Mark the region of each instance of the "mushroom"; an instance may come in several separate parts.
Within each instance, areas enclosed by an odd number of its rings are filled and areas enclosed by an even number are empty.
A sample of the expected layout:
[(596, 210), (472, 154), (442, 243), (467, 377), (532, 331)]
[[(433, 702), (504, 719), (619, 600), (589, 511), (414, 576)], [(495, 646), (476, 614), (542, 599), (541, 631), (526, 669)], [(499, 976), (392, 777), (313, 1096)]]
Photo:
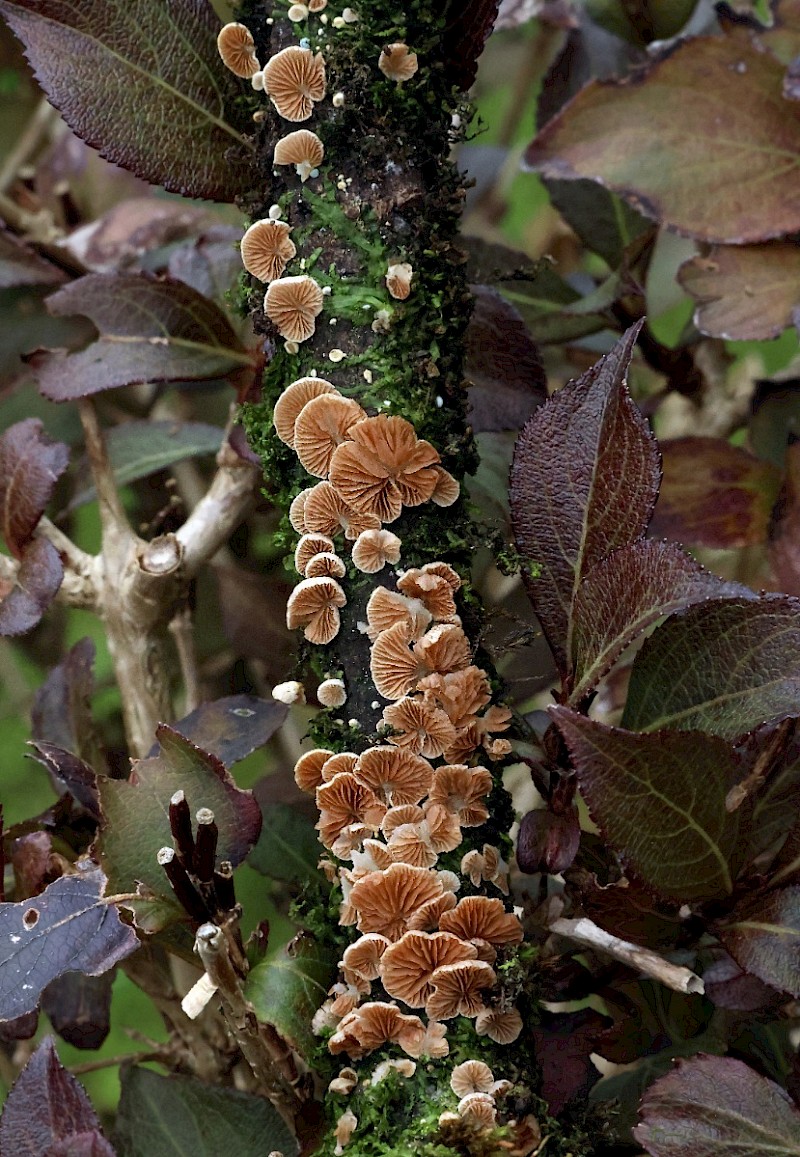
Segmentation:
[(338, 1119), (335, 1131), (335, 1135), (337, 1144), (334, 1150), (335, 1157), (341, 1157), (346, 1146), (358, 1124), (358, 1120), (351, 1110), (347, 1109)]
[(381, 831), (388, 839), (396, 829), (402, 825), (421, 822), (424, 818), (424, 811), (419, 805), (407, 804), (393, 807), (388, 809), (381, 825)]
[(425, 672), (415, 654), (410, 647), (410, 630), (405, 623), (399, 622), (388, 629), (380, 632), (371, 649), (370, 668), (373, 681), (379, 694), (386, 699), (399, 700), (415, 687), (417, 681)]
[(488, 808), (482, 801), (492, 788), (492, 777), (484, 767), (469, 767), (465, 765), (446, 765), (436, 769), (428, 798), (433, 802), (441, 804), (458, 816), (460, 824), (465, 827), (476, 827), (487, 821), (489, 814)]
[(522, 1018), (517, 1009), (512, 1006), (508, 1008), (488, 1008), (479, 1012), (475, 1022), (475, 1028), (478, 1035), (487, 1035), (498, 1044), (509, 1044), (519, 1036), (523, 1026)]
[(333, 552), (327, 551), (314, 555), (309, 561), (306, 567), (305, 576), (309, 578), (328, 576), (336, 578), (343, 578), (346, 574), (346, 566), (342, 559)]
[(306, 702), (305, 691), (303, 684), (297, 681), (287, 681), (274, 686), (271, 693), (273, 699), (288, 705), (297, 704), (303, 704)]
[(352, 428), (367, 417), (365, 412), (357, 402), (335, 393), (323, 393), (306, 404), (296, 419), (294, 431), (294, 449), (306, 471), (319, 478), (326, 478), (334, 449), (349, 438)]
[(461, 827), (456, 816), (441, 805), (427, 801), (424, 806), (426, 824), (432, 849), (439, 854), (453, 850), (462, 842)]
[(399, 939), (408, 928), (408, 920), (425, 904), (438, 898), (444, 890), (441, 882), (435, 874), (425, 869), (396, 863), (383, 871), (372, 873), (355, 883), (350, 894), (350, 901), (357, 913), (357, 926), (361, 932), (378, 932), (393, 941)]
[(496, 973), (490, 965), (477, 959), (473, 959), (441, 966), (432, 974), (430, 981), (433, 991), (426, 1001), (425, 1010), (431, 1019), (444, 1020), (457, 1016), (475, 1017), (484, 1007), (483, 992), (496, 984)]
[(374, 515), (358, 512), (348, 505), (328, 481), (323, 481), (310, 489), (303, 507), (303, 517), (308, 530), (332, 535), (343, 530), (347, 539), (354, 540), (365, 530), (380, 528), (380, 520)]
[(413, 268), (408, 262), (394, 264), (390, 264), (385, 275), (385, 282), (391, 297), (398, 300), (405, 300), (410, 296)]
[(270, 219), (256, 221), (247, 229), (240, 244), (242, 260), (246, 270), (261, 281), (267, 283), (281, 277), (289, 260), (296, 256), (296, 246), (290, 238), (291, 227), (284, 222)]
[(414, 650), (420, 664), (428, 669), (423, 673), (435, 673), (445, 674), (471, 666), (471, 652), (469, 640), (460, 626), (455, 624), (439, 624), (432, 627), (415, 645)]
[(328, 1086), (328, 1091), (334, 1093), (347, 1096), (351, 1093), (358, 1083), (358, 1074), (352, 1068), (346, 1067), (341, 1069), (337, 1077), (331, 1080)]
[(368, 633), (371, 639), (375, 640), (381, 632), (401, 623), (407, 627), (413, 639), (420, 638), (431, 622), (431, 614), (420, 600), (412, 599), (383, 587), (375, 587), (367, 603), (367, 613)]
[(501, 899), (481, 896), (470, 896), (462, 899), (454, 909), (443, 916), (441, 923), (442, 929), (452, 932), (465, 940), (481, 939), (496, 947), (508, 944), (517, 944), (523, 940), (523, 931), (520, 921), (514, 913), (506, 911)]
[(473, 664), (458, 671), (442, 674), (436, 673), (419, 680), (418, 689), (423, 692), (425, 699), (444, 710), (455, 727), (465, 726), (474, 721), (478, 712), (490, 701), (491, 691), (487, 675), (483, 670)]
[(368, 933), (346, 948), (339, 964), (348, 983), (355, 984), (362, 982), (367, 984), (367, 992), (370, 983), (380, 976), (380, 960), (391, 942), (385, 937), (375, 933)]
[(411, 1052), (425, 1038), (425, 1027), (419, 1017), (402, 1013), (394, 1003), (373, 1001), (365, 1003), (348, 1014), (340, 1023), (337, 1032), (329, 1039), (329, 1049), (334, 1054), (345, 1051), (354, 1058), (359, 1058), (388, 1042), (397, 1043), (405, 1052)]
[(336, 678), (323, 680), (319, 685), (317, 689), (317, 699), (324, 706), (330, 708), (337, 708), (343, 706), (347, 699), (347, 693), (343, 679)]
[(289, 508), (288, 515), (290, 523), (295, 530), (300, 534), (305, 534), (307, 530), (304, 519), (304, 513), (305, 503), (308, 496), (313, 488), (309, 487), (299, 492), (292, 501)]
[(224, 25), (218, 34), (217, 43), (219, 54), (225, 66), (240, 78), (249, 78), (260, 71), (261, 66), (256, 56), (255, 44), (250, 30), (240, 23), (232, 22)]
[(379, 415), (365, 420), (352, 430), (350, 441), (338, 447), (331, 461), (330, 480), (345, 501), (356, 509), (377, 515), (382, 522), (391, 522), (399, 516), (404, 506), (418, 506), (430, 498), (439, 478), (434, 467), (439, 461), (439, 454), (431, 444), (418, 438), (411, 423), (398, 416)]
[(353, 772), (358, 761), (358, 755), (352, 752), (345, 751), (329, 755), (328, 759), (323, 765), (321, 772), (322, 782), (328, 782), (334, 778), (334, 776), (342, 772)]
[(390, 743), (430, 759), (439, 757), (455, 737), (455, 730), (445, 712), (421, 698), (406, 695), (384, 709), (383, 722), (398, 733), (390, 736)]
[[(273, 414), (273, 422), (278, 437), (289, 446), (294, 447), (294, 434), (296, 420), (307, 403), (313, 399), (325, 394), (338, 394), (334, 386), (324, 379), (315, 377), (304, 377), (293, 382), (283, 390), (276, 403)], [(301, 494), (308, 494), (304, 490)]]
[(326, 89), (325, 64), (321, 53), (313, 54), (309, 48), (290, 46), (277, 53), (267, 63), (263, 71), (265, 87), (274, 106), (281, 117), (292, 122), (304, 121), (312, 115), (314, 103), (323, 99)]
[(436, 969), (444, 965), (476, 959), (477, 953), (473, 946), (460, 940), (454, 936), (440, 932), (430, 934), (419, 931), (408, 931), (397, 941), (385, 949), (379, 963), (381, 981), (387, 993), (412, 1008), (422, 1008), (434, 990), (429, 982)]
[(496, 1124), (496, 1109), (493, 1097), (487, 1093), (481, 1092), (472, 1092), (463, 1097), (459, 1103), (458, 1108), (459, 1115), (480, 1129), (490, 1129)]
[[(385, 812), (385, 808), (371, 791), (358, 782), (351, 773), (342, 772), (317, 788), (316, 794), (320, 815), (316, 826), (320, 833), (320, 839), (329, 849), (342, 830), (352, 824), (362, 824), (369, 828), (377, 829)], [(371, 931), (377, 929), (361, 929)]]
[(292, 3), (287, 12), (287, 16), (289, 20), (296, 23), (307, 19), (309, 13), (309, 9), (305, 4), (297, 3)]
[(320, 577), (303, 580), (294, 588), (287, 603), (286, 622), (289, 629), (303, 628), (306, 639), (310, 642), (322, 645), (329, 643), (338, 633), (340, 625), (339, 609), (346, 604), (345, 592), (333, 578)]
[(370, 1078), (370, 1085), (376, 1085), (393, 1071), (398, 1071), (402, 1077), (409, 1078), (414, 1075), (417, 1066), (415, 1062), (409, 1059), (402, 1059), (400, 1060), (386, 1060), (381, 1062), (377, 1065)]
[(327, 7), (328, 0), (307, 0), (307, 4), (308, 8), (311, 13), (317, 13), (322, 11)]
[(281, 336), (291, 341), (300, 342), (307, 340), (315, 331), (315, 319), (322, 310), (324, 298), (321, 288), (313, 278), (302, 275), (272, 281), (267, 290), (264, 300), (264, 311), (280, 332)]
[(418, 70), (418, 63), (417, 54), (410, 51), (407, 45), (401, 42), (396, 42), (385, 47), (379, 57), (378, 66), (385, 76), (394, 81), (399, 85), (410, 79)]
[(453, 619), (456, 615), (456, 608), (453, 596), (453, 589), (444, 577), (417, 568), (413, 568), (404, 572), (398, 579), (398, 588), (405, 596), (421, 601), (434, 619), (440, 622)]
[(314, 749), (303, 754), (295, 764), (294, 773), (295, 782), (302, 791), (311, 793), (315, 792), (317, 787), (323, 782), (321, 771), (324, 764), (333, 753), (326, 749)]
[(334, 551), (334, 544), (331, 539), (323, 535), (306, 534), (301, 536), (296, 547), (294, 557), (295, 568), (301, 575), (305, 575), (308, 562), (317, 554)]
[(455, 907), (456, 903), (456, 896), (451, 892), (445, 891), (442, 895), (420, 907), (408, 920), (408, 930), (432, 931), (437, 929), (441, 915)]
[(324, 159), (324, 145), (316, 134), (306, 129), (300, 129), (292, 132), (278, 141), (274, 149), (273, 160), (274, 165), (293, 165), (303, 184)]
[(438, 471), (438, 478), (436, 486), (431, 496), (431, 500), (440, 507), (448, 507), (454, 504), (460, 495), (460, 483), (448, 472), (440, 467)]
[(399, 537), (386, 529), (367, 530), (359, 535), (353, 546), (352, 555), (352, 560), (355, 567), (364, 573), (373, 574), (378, 572), (388, 563), (394, 565), (399, 561), (401, 549), (401, 541)]
[(395, 862), (409, 864), (417, 867), (430, 868), (434, 866), (438, 858), (438, 853), (432, 848), (426, 824), (424, 820), (417, 824), (403, 824), (394, 830), (389, 840), (388, 847)]
[(429, 1021), (426, 1027), (425, 1035), (419, 1043), (417, 1052), (411, 1054), (417, 1056), (425, 1056), (435, 1059), (441, 1059), (449, 1054), (449, 1045), (446, 1039), (447, 1025), (434, 1021)]
[(354, 772), (359, 781), (366, 785), (390, 807), (409, 804), (417, 804), (427, 793), (432, 782), (433, 770), (425, 759), (393, 746), (377, 746), (368, 749), (359, 756)]
[(489, 1093), (494, 1081), (492, 1070), (484, 1062), (477, 1060), (468, 1060), (453, 1068), (450, 1079), (450, 1088), (460, 1099), (472, 1093)]

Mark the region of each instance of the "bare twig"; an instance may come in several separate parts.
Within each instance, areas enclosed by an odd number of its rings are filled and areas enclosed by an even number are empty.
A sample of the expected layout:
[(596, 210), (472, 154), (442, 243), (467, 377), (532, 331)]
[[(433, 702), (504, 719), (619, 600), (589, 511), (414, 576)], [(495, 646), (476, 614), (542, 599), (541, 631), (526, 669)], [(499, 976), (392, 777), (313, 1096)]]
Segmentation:
[(98, 499), (105, 551), (107, 538), (118, 542), (121, 538), (131, 540), (132, 533), (122, 505), (107, 450), (106, 442), (92, 398), (80, 398), (77, 403), (85, 438), (87, 455)]
[(183, 607), (169, 623), (169, 630), (174, 640), (180, 665), (184, 692), (184, 697), (182, 714), (188, 714), (197, 708), (201, 701), (201, 689), (191, 616), (188, 607)]
[(558, 918), (549, 924), (550, 931), (576, 942), (607, 954), (636, 970), (660, 982), (675, 991), (693, 994), (704, 993), (704, 984), (701, 978), (689, 969), (671, 963), (653, 951), (623, 940), (610, 934), (587, 918), (574, 919)]
[(131, 1052), (87, 1062), (68, 1066), (68, 1071), (77, 1076), (127, 1063), (142, 1063), (148, 1061), (160, 1061), (164, 1063), (169, 1062), (169, 1050), (153, 1051)]
[(217, 456), (218, 469), (209, 489), (175, 536), (183, 549), (183, 573), (188, 578), (194, 577), (201, 565), (208, 561), (224, 543), (247, 514), (254, 500), (256, 486), (262, 473), (258, 467), (243, 460), (225, 442)]
[(4, 192), (15, 179), (21, 169), (35, 152), (48, 133), (52, 124), (57, 120), (58, 114), (46, 99), (42, 98), (13, 149), (8, 155), (0, 170), (0, 192)]

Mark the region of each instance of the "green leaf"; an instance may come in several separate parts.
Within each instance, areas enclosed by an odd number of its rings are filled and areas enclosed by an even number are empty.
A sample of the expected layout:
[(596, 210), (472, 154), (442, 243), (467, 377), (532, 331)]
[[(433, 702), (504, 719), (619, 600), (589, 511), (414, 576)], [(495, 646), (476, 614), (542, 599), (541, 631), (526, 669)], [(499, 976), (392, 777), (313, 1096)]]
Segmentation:
[(229, 116), (244, 88), (220, 62), (215, 43), (220, 24), (207, 0), (85, 0), (73, 5), (59, 0), (0, 0), (0, 11), (25, 46), (27, 56), (43, 89), (75, 133), (109, 160), (133, 171), (137, 176), (186, 196), (231, 201), (248, 186), (250, 146), (242, 134), (241, 113), (235, 125)]
[(701, 1055), (678, 1063), (674, 1070), (656, 1082), (645, 1094), (640, 1111), (642, 1122), (634, 1131), (635, 1139), (654, 1157), (734, 1157), (796, 1157), (800, 1152), (800, 1114), (788, 1094), (777, 1084), (757, 1074), (744, 1063), (736, 1059)]
[(742, 246), (713, 246), (707, 255), (694, 257), (679, 268), (678, 281), (698, 303), (694, 316), (695, 324), (702, 333), (729, 340), (764, 340), (776, 337), (792, 322), (792, 313), (800, 301), (800, 248), (795, 244), (775, 242), (760, 245)]
[(302, 1056), (309, 1058), (319, 1043), (311, 1031), (311, 1021), (314, 1013), (324, 1001), (336, 970), (336, 962), (328, 950), (314, 941), (311, 936), (300, 932), (281, 952), (259, 964), (249, 973), (245, 986), (245, 996), (251, 1003), (260, 1021), (273, 1025)]
[(730, 745), (715, 737), (696, 732), (660, 732), (654, 735), (637, 734), (599, 724), (565, 707), (550, 708), (552, 718), (564, 738), (582, 792), (592, 817), (609, 844), (636, 877), (663, 897), (689, 902), (728, 895), (733, 890), (733, 862), (741, 812), (728, 813), (724, 805), (728, 791), (741, 777), (741, 767)]
[(709, 601), (672, 617), (645, 642), (633, 665), (622, 727), (649, 732), (665, 728), (698, 729), (732, 740), (765, 723), (800, 714), (800, 600), (771, 594), (756, 600), (726, 599)]
[(92, 320), (100, 332), (99, 339), (78, 353), (39, 351), (28, 358), (44, 396), (59, 402), (87, 396), (114, 387), (149, 381), (177, 381), (210, 379), (254, 364), (221, 309), (181, 281), (141, 274), (97, 275), (84, 276), (47, 298), (48, 311), (55, 316), (82, 314)]
[[(217, 427), (198, 422), (130, 421), (114, 427), (107, 434), (107, 447), (111, 464), (117, 483), (122, 485), (136, 481), (187, 459), (215, 453), (219, 450), (224, 431)], [(77, 490), (70, 504), (71, 509), (93, 500), (96, 496), (95, 486), (89, 485)]]
[(678, 230), (707, 241), (739, 244), (766, 240), (800, 230), (800, 117), (783, 96), (784, 67), (768, 53), (760, 52), (740, 38), (694, 37), (671, 49), (646, 72), (625, 81), (592, 81), (543, 129), (525, 154), (528, 165), (546, 176), (561, 179), (590, 178), (625, 197), (636, 209)]
[(258, 842), (249, 855), (248, 864), (262, 874), (272, 879), (299, 883), (319, 875), (317, 865), (322, 851), (317, 833), (309, 819), (288, 804), (277, 803), (269, 806), (263, 813), (262, 831)]
[(718, 925), (716, 930), (723, 945), (743, 969), (771, 986), (796, 997), (800, 996), (800, 887), (794, 886), (765, 893), (760, 891), (748, 897), (735, 908), (730, 917)]
[(605, 260), (611, 269), (617, 269), (623, 261), (625, 251), (632, 241), (653, 228), (652, 223), (615, 195), (593, 181), (585, 180), (572, 181), (544, 180), (553, 205), (586, 246)]
[(121, 1095), (113, 1142), (119, 1157), (215, 1157), (227, 1153), (240, 1157), (265, 1157), (271, 1150), (278, 1150), (288, 1157), (297, 1153), (299, 1147), (288, 1127), (271, 1103), (264, 1098), (217, 1085), (210, 1085), (186, 1076), (162, 1076), (141, 1067), (130, 1067), (121, 1075)]

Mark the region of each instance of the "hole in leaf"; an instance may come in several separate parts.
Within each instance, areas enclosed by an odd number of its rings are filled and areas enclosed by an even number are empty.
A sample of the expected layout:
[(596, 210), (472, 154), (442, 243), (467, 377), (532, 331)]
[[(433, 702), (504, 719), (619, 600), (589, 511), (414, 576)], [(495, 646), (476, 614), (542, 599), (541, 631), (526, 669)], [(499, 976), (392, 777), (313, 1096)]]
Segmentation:
[(35, 927), (39, 920), (40, 914), (39, 910), (35, 908), (31, 908), (26, 911), (23, 916), (23, 925), (29, 930)]

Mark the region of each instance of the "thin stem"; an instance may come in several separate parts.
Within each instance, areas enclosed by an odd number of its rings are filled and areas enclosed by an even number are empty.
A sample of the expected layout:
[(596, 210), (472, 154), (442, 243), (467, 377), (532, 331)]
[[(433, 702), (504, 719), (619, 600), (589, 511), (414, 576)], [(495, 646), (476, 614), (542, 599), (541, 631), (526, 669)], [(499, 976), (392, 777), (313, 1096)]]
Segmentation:
[(104, 540), (107, 538), (118, 541), (123, 538), (132, 539), (132, 533), (122, 505), (108, 454), (105, 437), (97, 416), (95, 405), (91, 398), (80, 398), (77, 403), (85, 438), (88, 461), (97, 493)]
[(258, 467), (240, 458), (226, 442), (217, 456), (218, 469), (208, 491), (175, 536), (183, 549), (183, 572), (186, 578), (194, 577), (200, 567), (216, 553), (247, 514), (252, 504), (260, 474)]
[(587, 918), (573, 919), (558, 918), (549, 924), (550, 931), (613, 957), (635, 970), (660, 982), (672, 990), (691, 994), (704, 992), (704, 984), (701, 978), (687, 968), (673, 964), (653, 951), (623, 940), (607, 932)]
[(142, 1063), (149, 1061), (158, 1061), (166, 1064), (167, 1058), (163, 1051), (142, 1051), (125, 1053), (110, 1057), (68, 1066), (68, 1071), (77, 1076), (131, 1062)]
[(174, 640), (180, 666), (184, 693), (183, 714), (189, 714), (198, 707), (201, 701), (201, 687), (191, 614), (188, 608), (184, 608), (169, 622), (169, 630)]
[(58, 114), (46, 99), (42, 98), (13, 149), (0, 169), (0, 192), (4, 192), (15, 179), (19, 171), (33, 154), (47, 135)]

